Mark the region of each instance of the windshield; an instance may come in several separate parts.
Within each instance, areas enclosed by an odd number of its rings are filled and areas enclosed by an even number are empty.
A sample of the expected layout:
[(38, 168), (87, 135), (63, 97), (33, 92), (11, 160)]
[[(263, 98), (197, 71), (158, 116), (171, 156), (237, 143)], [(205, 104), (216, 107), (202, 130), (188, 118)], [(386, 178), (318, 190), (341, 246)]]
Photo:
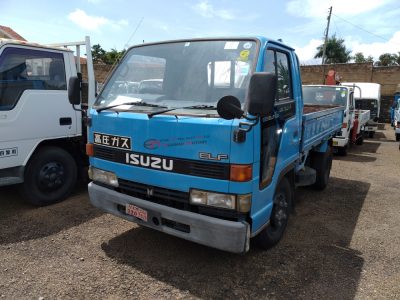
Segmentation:
[(348, 89), (343, 87), (321, 86), (303, 86), (303, 92), (304, 104), (321, 105), (335, 105), (346, 106), (347, 102), (348, 93)]
[(130, 102), (138, 102), (139, 105), (129, 106), (129, 111), (156, 111), (160, 108), (141, 105), (141, 102), (152, 104), (169, 108), (202, 105), (209, 107), (215, 106), (219, 99), (227, 95), (232, 95), (238, 98), (243, 105), (250, 76), (254, 68), (257, 49), (256, 42), (248, 40), (226, 41), (211, 40), (209, 41), (192, 41), (155, 44), (137, 47), (130, 49), (100, 94), (95, 104), (97, 109), (102, 107)]

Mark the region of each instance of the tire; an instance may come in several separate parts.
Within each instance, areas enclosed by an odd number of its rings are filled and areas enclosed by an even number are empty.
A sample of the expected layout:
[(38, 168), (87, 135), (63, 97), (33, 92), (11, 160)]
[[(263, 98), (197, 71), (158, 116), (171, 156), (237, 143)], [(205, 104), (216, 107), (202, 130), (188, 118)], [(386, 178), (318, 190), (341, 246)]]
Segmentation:
[(347, 145), (343, 147), (337, 147), (337, 153), (342, 156), (346, 156), (347, 154), (348, 145)]
[(311, 167), (316, 170), (316, 182), (311, 186), (316, 190), (321, 190), (325, 189), (328, 183), (331, 169), (332, 165), (332, 152), (330, 148), (325, 152), (315, 152), (312, 154), (311, 163)]
[(375, 133), (374, 131), (369, 131), (368, 133), (368, 137), (371, 138), (373, 138)]
[(400, 134), (396, 134), (396, 141), (400, 141)]
[(48, 205), (65, 200), (73, 190), (77, 182), (77, 166), (75, 161), (71, 155), (66, 151), (57, 147), (45, 147), (40, 149), (30, 160), (25, 170), (25, 176), (21, 191), (24, 198), (33, 205), (42, 206)]
[(274, 196), (273, 203), (274, 201), (273, 208), (271, 214), (270, 221), (267, 227), (262, 230), (255, 238), (255, 243), (260, 247), (264, 249), (268, 249), (272, 247), (278, 243), (282, 238), (286, 229), (290, 214), (294, 195), (293, 188), (290, 184), (288, 179), (285, 176), (279, 183)]
[(362, 132), (358, 135), (356, 142), (356, 145), (362, 145), (364, 141), (364, 136)]

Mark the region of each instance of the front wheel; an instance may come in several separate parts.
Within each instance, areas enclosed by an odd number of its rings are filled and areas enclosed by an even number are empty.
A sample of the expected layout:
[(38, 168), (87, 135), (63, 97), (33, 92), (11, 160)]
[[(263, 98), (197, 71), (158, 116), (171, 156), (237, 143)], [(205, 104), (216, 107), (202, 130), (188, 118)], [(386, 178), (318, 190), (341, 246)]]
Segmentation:
[(287, 178), (284, 177), (279, 184), (275, 192), (273, 203), (273, 208), (271, 214), (270, 221), (269, 225), (265, 228), (255, 237), (255, 241), (257, 245), (264, 249), (268, 249), (275, 245), (280, 241), (283, 236), (286, 227), (288, 222), (289, 216), (291, 209), (293, 198), (293, 189), (289, 182)]
[(75, 186), (77, 181), (77, 168), (76, 163), (72, 156), (66, 151), (57, 147), (45, 147), (38, 150), (38, 151), (31, 159), (26, 168), (25, 173), (24, 183), (21, 191), (23, 196), (32, 204), (40, 206), (49, 205), (64, 200), (71, 193)]

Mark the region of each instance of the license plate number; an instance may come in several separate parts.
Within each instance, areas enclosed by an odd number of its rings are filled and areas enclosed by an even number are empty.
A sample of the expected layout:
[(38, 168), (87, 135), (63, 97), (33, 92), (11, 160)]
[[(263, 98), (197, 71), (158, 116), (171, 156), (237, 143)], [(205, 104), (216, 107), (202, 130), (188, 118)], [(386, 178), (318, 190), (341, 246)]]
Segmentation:
[(126, 207), (126, 214), (133, 216), (146, 222), (147, 222), (148, 216), (148, 215), (147, 211), (136, 206), (135, 205), (127, 204)]

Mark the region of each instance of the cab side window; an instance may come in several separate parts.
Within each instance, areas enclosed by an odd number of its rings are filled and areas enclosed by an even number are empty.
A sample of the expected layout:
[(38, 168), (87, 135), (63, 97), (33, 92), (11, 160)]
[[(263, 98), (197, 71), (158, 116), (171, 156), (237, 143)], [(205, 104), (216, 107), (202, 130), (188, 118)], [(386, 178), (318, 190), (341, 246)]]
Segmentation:
[(16, 104), (25, 90), (67, 90), (64, 59), (62, 53), (55, 53), (30, 49), (8, 47), (1, 53), (0, 60), (0, 110), (11, 110)]
[(276, 101), (278, 102), (284, 100), (292, 99), (293, 98), (292, 94), (291, 79), (289, 59), (288, 55), (286, 53), (276, 50), (272, 49), (268, 49), (266, 52), (264, 62), (264, 72), (270, 72), (275, 73), (277, 77), (277, 96)]

